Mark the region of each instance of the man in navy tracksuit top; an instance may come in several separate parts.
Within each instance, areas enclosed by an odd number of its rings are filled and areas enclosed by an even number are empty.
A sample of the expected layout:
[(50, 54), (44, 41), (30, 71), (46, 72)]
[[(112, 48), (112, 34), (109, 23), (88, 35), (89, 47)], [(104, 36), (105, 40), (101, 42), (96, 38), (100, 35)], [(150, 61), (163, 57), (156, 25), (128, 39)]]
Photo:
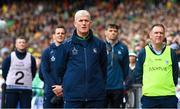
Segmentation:
[(36, 63), (35, 59), (31, 54), (27, 52), (27, 40), (25, 37), (21, 36), (16, 39), (16, 45), (15, 43), (16, 49), (16, 50), (11, 53), (3, 62), (2, 67), (2, 75), (4, 79), (6, 82), (5, 101), (6, 99), (5, 105), (6, 107), (4, 108), (16, 108), (18, 104), (19, 101), (20, 105), (20, 108), (31, 108), (32, 87), (32, 81), (35, 76), (36, 70)]
[(44, 83), (44, 105), (43, 103), (44, 108), (62, 108), (63, 106), (62, 89), (62, 85), (61, 87), (63, 75), (59, 69), (58, 71), (58, 65), (62, 65), (61, 64), (63, 60), (62, 43), (63, 42), (65, 38), (65, 34), (66, 32), (64, 27), (63, 26), (59, 26), (58, 28), (57, 26), (54, 32), (53, 37), (54, 42), (47, 48), (44, 51), (42, 55), (41, 67), (41, 71)]
[(106, 87), (107, 91), (107, 107), (112, 108), (117, 108), (121, 106), (119, 105), (123, 105), (124, 89), (125, 87), (124, 83), (127, 78), (129, 70), (129, 61), (128, 50), (127, 46), (118, 40), (119, 30), (119, 26), (115, 24), (108, 24), (106, 27), (105, 33), (106, 37), (106, 43), (108, 59), (107, 76), (107, 83)]
[(74, 24), (76, 29), (73, 34), (71, 39), (70, 39), (64, 44), (65, 48), (65, 58), (66, 62), (65, 67), (65, 73), (63, 83), (64, 103), (64, 107), (67, 108), (103, 108), (105, 104), (106, 91), (105, 89), (106, 77), (107, 71), (106, 73), (107, 63), (107, 56), (105, 43), (99, 39), (95, 37), (90, 29), (91, 24), (91, 20), (89, 12), (85, 10), (79, 10), (75, 15), (75, 20)]

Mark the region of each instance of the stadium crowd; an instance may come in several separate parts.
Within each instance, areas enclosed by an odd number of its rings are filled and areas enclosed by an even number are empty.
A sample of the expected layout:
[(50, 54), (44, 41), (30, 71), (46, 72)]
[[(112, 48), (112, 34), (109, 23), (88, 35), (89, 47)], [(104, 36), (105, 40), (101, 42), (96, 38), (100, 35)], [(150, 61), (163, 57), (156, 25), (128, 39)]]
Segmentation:
[[(92, 2), (88, 0), (86, 1), (76, 2), (65, 0), (62, 3), (57, 1), (45, 1), (47, 2), (39, 1), (33, 1), (31, 2), (27, 1), (13, 2), (9, 2), (1, 4), (0, 13), (1, 19), (3, 18), (7, 23), (7, 27), (6, 32), (1, 32), (0, 49), (7, 48), (11, 51), (14, 47), (13, 45), (14, 39), (17, 35), (21, 33), (25, 33), (25, 36), (29, 38), (30, 46), (29, 50), (34, 53), (41, 53), (44, 48), (49, 44), (51, 37), (52, 32), (52, 28), (60, 24), (65, 25), (69, 37), (73, 31), (73, 15), (76, 9), (86, 9), (90, 11), (92, 15), (94, 21), (93, 26), (93, 30), (96, 34), (102, 38), (104, 38), (104, 31), (105, 25), (109, 22), (115, 22), (121, 26), (121, 31), (120, 36), (124, 43), (128, 45), (129, 50), (134, 50), (138, 51), (142, 47), (145, 45), (148, 40), (148, 30), (151, 24), (157, 23), (161, 23), (165, 25), (167, 29), (167, 33), (166, 36), (173, 36), (173, 43), (180, 43), (180, 26), (179, 22), (180, 16), (180, 7), (178, 3), (175, 3), (170, 0), (164, 2), (156, 3), (156, 4), (150, 1), (147, 4), (146, 1), (139, 0), (132, 2), (126, 1), (122, 2), (117, 0), (98, 1)], [(177, 49), (177, 46), (173, 47)]]
[(14, 50), (15, 46), (15, 41), (16, 37), (23, 33), (29, 40), (28, 51), (32, 53), (33, 56), (40, 59), (43, 50), (49, 45), (52, 40), (53, 31), (56, 26), (60, 25), (64, 25), (66, 29), (67, 34), (67, 38), (73, 34), (74, 28), (73, 21), (74, 23), (74, 15), (76, 11), (80, 9), (84, 9), (88, 10), (91, 14), (93, 21), (92, 29), (94, 33), (98, 36), (103, 40), (105, 40), (105, 36), (104, 32), (106, 27), (108, 23), (114, 23), (120, 25), (120, 30), (119, 39), (127, 46), (130, 53), (131, 52), (138, 54), (141, 49), (149, 42), (149, 30), (152, 25), (158, 23), (164, 24), (166, 31), (166, 38), (165, 42), (170, 45), (172, 49), (175, 49), (178, 56), (178, 60), (180, 64), (180, 25), (179, 21), (180, 17), (180, 4), (178, 0), (165, 0), (161, 1), (155, 0), (137, 0), (133, 1), (127, 0), (104, 0), (106, 1), (96, 0), (93, 2), (89, 0), (75, 2), (72, 0), (68, 0), (58, 1), (54, 0), (42, 1), (36, 1), (32, 0), (28, 1), (18, 1), (4, 0), (4, 2), (0, 2), (0, 20), (6, 22), (6, 27), (0, 23), (0, 67), (3, 60), (10, 52)]

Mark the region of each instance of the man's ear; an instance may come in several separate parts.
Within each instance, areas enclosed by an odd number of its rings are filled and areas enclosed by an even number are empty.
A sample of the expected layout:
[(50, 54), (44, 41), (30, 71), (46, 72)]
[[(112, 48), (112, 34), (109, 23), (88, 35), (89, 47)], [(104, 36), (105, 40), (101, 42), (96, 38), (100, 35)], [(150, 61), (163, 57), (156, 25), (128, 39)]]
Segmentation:
[(92, 21), (90, 19), (90, 27), (92, 27)]
[(152, 31), (150, 31), (149, 34), (148, 33), (150, 40), (152, 36)]

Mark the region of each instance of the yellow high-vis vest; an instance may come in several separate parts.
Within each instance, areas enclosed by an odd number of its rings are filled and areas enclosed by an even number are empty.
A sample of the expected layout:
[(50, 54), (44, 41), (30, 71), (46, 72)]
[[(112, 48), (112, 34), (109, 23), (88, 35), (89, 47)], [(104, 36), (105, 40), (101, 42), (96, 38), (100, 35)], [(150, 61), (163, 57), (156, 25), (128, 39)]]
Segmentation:
[(146, 56), (143, 68), (143, 85), (142, 89), (143, 95), (148, 96), (160, 96), (175, 95), (175, 85), (173, 81), (173, 77), (172, 66), (171, 54), (170, 47), (168, 46), (166, 46), (165, 51), (160, 55), (156, 55), (152, 52), (148, 46), (145, 47), (146, 55)]

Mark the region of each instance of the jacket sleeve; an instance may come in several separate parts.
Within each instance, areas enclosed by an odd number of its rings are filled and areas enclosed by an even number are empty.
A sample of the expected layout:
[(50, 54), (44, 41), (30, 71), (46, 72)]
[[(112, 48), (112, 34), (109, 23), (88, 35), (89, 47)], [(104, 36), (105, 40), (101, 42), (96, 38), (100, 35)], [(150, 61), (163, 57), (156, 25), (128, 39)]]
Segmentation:
[(43, 76), (41, 68), (41, 64), (40, 62), (39, 71), (39, 78), (44, 82)]
[(50, 63), (50, 59), (49, 55), (50, 57), (49, 53), (49, 49), (46, 49), (43, 53), (41, 59), (41, 67), (40, 65), (41, 72), (43, 76), (44, 82), (46, 85), (47, 83), (49, 87), (50, 86), (55, 85), (55, 83), (53, 79), (52, 79), (50, 75), (51, 75)]
[(36, 74), (37, 69), (36, 62), (35, 58), (32, 56), (31, 57), (31, 65), (32, 77), (34, 78)]
[(11, 61), (11, 56), (10, 55), (6, 58), (5, 58), (2, 64), (2, 75), (4, 79), (5, 81), (10, 67)]
[(123, 75), (124, 76), (123, 79), (126, 80), (128, 76), (129, 72), (129, 54), (128, 49), (129, 48), (125, 47), (125, 53), (123, 58), (123, 62), (121, 63), (124, 63), (120, 65), (122, 65)]
[(66, 49), (64, 44), (60, 46), (62, 47), (57, 49), (59, 50), (58, 51), (59, 55), (57, 55), (57, 58), (59, 61), (58, 60), (56, 65), (58, 74), (57, 75), (59, 79), (57, 82), (59, 82), (57, 83), (62, 85), (63, 81), (63, 79), (66, 69), (66, 67), (68, 59), (68, 52), (66, 50), (68, 49)]
[(104, 42), (102, 45), (102, 49), (100, 55), (100, 64), (103, 74), (104, 79), (106, 82), (106, 76), (107, 78), (106, 74), (107, 76), (107, 56), (106, 45)]
[(143, 70), (143, 66), (145, 59), (145, 49), (142, 49), (139, 54), (137, 60), (135, 68), (135, 71), (134, 78), (133, 78), (136, 83), (142, 83)]
[(176, 86), (178, 82), (178, 74), (179, 70), (178, 61), (177, 62), (178, 59), (175, 51), (171, 49), (171, 53), (172, 63), (173, 77), (174, 83)]

